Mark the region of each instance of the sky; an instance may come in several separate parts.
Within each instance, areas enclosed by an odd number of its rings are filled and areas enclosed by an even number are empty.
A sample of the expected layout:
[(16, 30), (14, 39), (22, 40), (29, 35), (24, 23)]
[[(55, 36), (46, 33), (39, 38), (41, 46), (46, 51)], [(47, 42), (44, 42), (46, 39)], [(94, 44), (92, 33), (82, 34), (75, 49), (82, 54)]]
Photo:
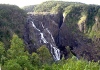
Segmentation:
[[(12, 4), (12, 5), (16, 5), (20, 7), (27, 6), (27, 5), (35, 5), (35, 4), (39, 4), (45, 1), (48, 1), (48, 0), (0, 0), (0, 4)], [(86, 4), (96, 4), (96, 5), (100, 5), (100, 0), (60, 0), (60, 1), (69, 1), (69, 2), (82, 2), (82, 3), (86, 3)], [(56, 1), (56, 0), (55, 0)], [(58, 0), (57, 1), (58, 1)]]

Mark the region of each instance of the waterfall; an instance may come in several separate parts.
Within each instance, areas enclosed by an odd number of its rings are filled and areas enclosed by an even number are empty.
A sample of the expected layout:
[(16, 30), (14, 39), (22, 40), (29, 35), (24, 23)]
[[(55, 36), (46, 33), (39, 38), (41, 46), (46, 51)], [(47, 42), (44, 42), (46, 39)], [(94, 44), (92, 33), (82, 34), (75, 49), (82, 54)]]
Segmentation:
[[(57, 48), (52, 46), (52, 44), (51, 44), (51, 48), (52, 48), (51, 51), (53, 51), (54, 50), (54, 53), (55, 55), (53, 55), (54, 58), (57, 61), (57, 60), (60, 60), (60, 50)], [(53, 42), (55, 42), (54, 39), (50, 31), (48, 30), (48, 28), (46, 28), (47, 31), (50, 35)], [(52, 49), (54, 49), (52, 50)]]
[(46, 29), (47, 31), (50, 35), (54, 43), (54, 39), (51, 33), (48, 29), (47, 27)]
[(45, 29), (45, 28), (41, 22), (41, 25), (44, 30), (47, 30), (45, 31), (50, 35), (52, 42), (51, 43), (45, 39), (47, 38), (44, 37), (44, 35), (43, 31), (42, 33), (40, 29), (36, 27), (33, 21), (31, 21), (32, 25), (34, 28), (35, 29), (40, 33), (40, 42), (43, 41), (43, 43), (47, 44), (48, 42), (50, 44), (51, 51), (50, 51), (53, 56), (54, 60), (56, 61), (60, 60), (60, 51), (55, 44), (54, 38), (53, 37), (51, 33), (48, 29), (48, 28)]
[[(41, 38), (41, 39), (44, 43), (48, 43), (44, 37), (43, 33), (41, 32), (40, 31), (31, 20), (33, 26), (36, 30), (40, 32)], [(43, 24), (42, 27), (44, 27)]]
[[(55, 61), (61, 60), (60, 59), (60, 50), (57, 48), (52, 46), (52, 44), (50, 44), (51, 46), (51, 52)], [(53, 52), (54, 50), (54, 54)]]
[(54, 56), (56, 61), (59, 60), (60, 60), (60, 50), (55, 47), (53, 47), (55, 55), (56, 56)]
[(40, 30), (36, 27), (34, 23), (32, 22), (33, 27), (38, 31), (40, 32)]
[(44, 37), (43, 33), (40, 33), (41, 37), (41, 41), (42, 39), (44, 43), (48, 43)]

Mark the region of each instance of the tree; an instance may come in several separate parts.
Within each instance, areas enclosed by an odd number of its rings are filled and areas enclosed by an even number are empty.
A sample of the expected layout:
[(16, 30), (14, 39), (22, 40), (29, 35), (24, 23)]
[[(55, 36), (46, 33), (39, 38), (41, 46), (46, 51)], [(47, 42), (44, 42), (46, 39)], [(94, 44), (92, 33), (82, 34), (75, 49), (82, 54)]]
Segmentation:
[(3, 58), (5, 54), (5, 50), (4, 45), (1, 41), (0, 43), (0, 63), (3, 64), (3, 59), (1, 58)]
[(37, 66), (35, 65), (39, 65), (40, 61), (39, 59), (39, 55), (37, 53), (33, 52), (31, 55), (30, 60), (32, 64), (32, 65)]
[[(22, 40), (15, 34), (14, 34), (11, 41), (9, 42), (11, 42), (10, 49), (8, 49), (7, 54), (8, 59), (7, 59), (5, 64), (4, 65), (5, 68), (9, 68), (7, 70), (33, 70), (32, 64), (31, 63), (29, 59), (29, 54), (26, 50), (25, 52), (24, 45), (24, 44)], [(16, 67), (14, 66), (18, 66), (18, 68)], [(17, 69), (15, 69), (15, 68), (16, 68)]]
[(39, 56), (40, 60), (42, 63), (46, 63), (52, 60), (51, 55), (48, 49), (48, 47), (47, 49), (45, 45), (41, 46), (38, 50), (37, 48), (37, 52)]
[(24, 47), (24, 45), (23, 40), (22, 40), (15, 34), (14, 34), (11, 41), (9, 42), (11, 42), (10, 49), (8, 49), (7, 54), (8, 58), (11, 58), (9, 59), (14, 58), (15, 58), (22, 55), (27, 55), (27, 52), (25, 52)]
[(17, 63), (15, 59), (11, 60), (9, 60), (5, 63), (4, 68), (4, 70), (22, 70), (22, 67)]
[(23, 34), (22, 33), (23, 29), (22, 31), (24, 24), (24, 23), (26, 20), (26, 15), (27, 15), (25, 11), (19, 8), (18, 6), (5, 4), (0, 4), (0, 41), (2, 41), (5, 45), (6, 46), (5, 49), (9, 49), (10, 42), (9, 41), (11, 40), (13, 32), (17, 34), (18, 36), (22, 37)]
[(17, 62), (22, 68), (22, 70), (34, 70), (32, 65), (30, 61), (28, 56), (26, 55), (22, 55), (24, 56), (20, 56), (16, 58)]

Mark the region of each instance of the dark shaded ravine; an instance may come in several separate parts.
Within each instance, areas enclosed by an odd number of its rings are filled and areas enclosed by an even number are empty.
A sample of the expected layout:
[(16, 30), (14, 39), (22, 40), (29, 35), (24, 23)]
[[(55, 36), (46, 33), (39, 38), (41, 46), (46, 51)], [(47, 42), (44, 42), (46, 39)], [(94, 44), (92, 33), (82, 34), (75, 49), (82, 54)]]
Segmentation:
[[(63, 37), (59, 34), (61, 34), (61, 30), (62, 24), (65, 24), (64, 21), (63, 13), (59, 12), (61, 13), (59, 13), (60, 21), (58, 25), (59, 26), (58, 33), (58, 34), (55, 39), (55, 42), (59, 49), (60, 49), (61, 57), (59, 58), (62, 58), (64, 54), (65, 59), (69, 58), (67, 57), (69, 53), (66, 48), (68, 45), (69, 47), (69, 49), (72, 54), (77, 57), (77, 55), (71, 50), (73, 50), (73, 46), (72, 46), (69, 44), (66, 45), (62, 44), (60, 39)], [(78, 43), (74, 43), (74, 45), (78, 46), (76, 44)]]

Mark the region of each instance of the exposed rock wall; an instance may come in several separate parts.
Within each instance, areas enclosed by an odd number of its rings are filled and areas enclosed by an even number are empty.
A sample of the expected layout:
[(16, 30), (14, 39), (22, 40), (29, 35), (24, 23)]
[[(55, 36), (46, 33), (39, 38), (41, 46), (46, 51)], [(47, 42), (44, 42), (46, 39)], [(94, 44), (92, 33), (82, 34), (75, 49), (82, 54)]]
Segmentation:
[[(64, 55), (64, 56), (67, 60), (68, 56), (67, 56), (69, 53), (66, 48), (68, 46), (70, 47), (70, 51), (76, 56), (79, 58), (83, 57), (84, 58), (90, 60), (98, 60), (99, 55), (97, 58), (95, 54), (96, 53), (95, 49), (96, 48), (92, 46), (94, 45), (92, 41), (93, 40), (86, 38), (88, 37), (85, 37), (83, 33), (79, 30), (77, 22), (71, 22), (71, 24), (70, 26), (68, 20), (69, 16), (65, 16), (67, 17), (62, 22), (63, 18), (62, 13), (56, 13), (52, 14), (48, 13), (44, 14), (38, 14), (40, 13), (34, 14), (34, 13), (30, 15), (29, 16), (27, 22), (25, 26), (25, 28), (24, 39), (27, 46), (27, 48), (29, 51), (31, 53), (41, 46), (42, 45), (47, 45), (48, 48), (51, 52), (50, 44), (54, 44), (52, 45), (60, 49), (60, 56)], [(39, 38), (41, 34), (39, 32), (40, 30), (43, 34), (42, 40), (43, 38), (45, 42), (41, 41), (40, 43), (40, 39), (42, 38)], [(29, 21), (33, 21), (36, 27), (35, 26), (35, 30), (32, 25), (32, 22)], [(74, 13), (75, 16), (77, 17), (81, 16)], [(81, 22), (84, 24), (85, 24), (85, 22)], [(84, 29), (84, 25), (80, 25), (83, 26)], [(49, 32), (47, 30), (48, 28)], [(54, 37), (54, 42), (53, 40)], [(79, 20), (78, 18), (77, 20)], [(52, 34), (52, 38), (51, 36)], [(72, 15), (73, 17), (73, 14)], [(39, 29), (36, 29), (37, 28)], [(45, 43), (46, 42), (48, 43)]]

